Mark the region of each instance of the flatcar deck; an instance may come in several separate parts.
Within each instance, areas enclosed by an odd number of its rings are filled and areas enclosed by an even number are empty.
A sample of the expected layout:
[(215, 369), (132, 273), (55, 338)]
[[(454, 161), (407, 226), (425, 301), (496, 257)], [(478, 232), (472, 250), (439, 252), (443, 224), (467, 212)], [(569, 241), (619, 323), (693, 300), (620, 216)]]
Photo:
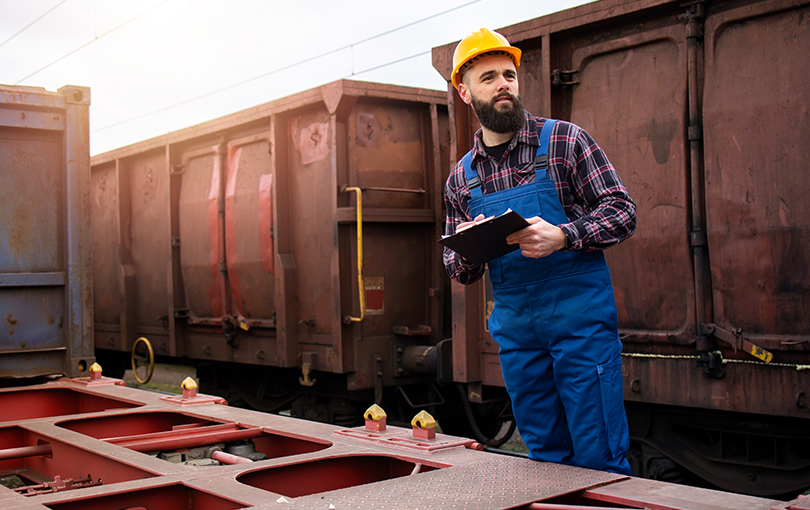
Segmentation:
[[(361, 427), (349, 429), (230, 407), (222, 399), (203, 395), (170, 396), (125, 386), (115, 379), (60, 379), (35, 385), (0, 389), (0, 478), (25, 482), (20, 488), (0, 487), (0, 508), (68, 510), (123, 509), (346, 509), (413, 509), (610, 508), (767, 510), (802, 507), (765, 499), (682, 486), (478, 451), (472, 440), (437, 434), (430, 439), (421, 428), (385, 427), (383, 431)], [(249, 439), (267, 459), (254, 461), (225, 455), (225, 465), (215, 461), (224, 444), (244, 444)]]

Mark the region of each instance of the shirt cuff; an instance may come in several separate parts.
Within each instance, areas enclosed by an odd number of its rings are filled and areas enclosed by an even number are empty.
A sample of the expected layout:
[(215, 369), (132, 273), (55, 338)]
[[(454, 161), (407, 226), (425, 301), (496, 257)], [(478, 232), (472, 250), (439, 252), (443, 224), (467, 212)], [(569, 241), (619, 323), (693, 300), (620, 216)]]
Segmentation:
[(578, 248), (577, 244), (579, 240), (578, 239), (578, 233), (576, 229), (573, 225), (569, 224), (565, 224), (557, 226), (563, 231), (566, 239), (566, 245), (561, 251), (568, 251), (573, 250)]

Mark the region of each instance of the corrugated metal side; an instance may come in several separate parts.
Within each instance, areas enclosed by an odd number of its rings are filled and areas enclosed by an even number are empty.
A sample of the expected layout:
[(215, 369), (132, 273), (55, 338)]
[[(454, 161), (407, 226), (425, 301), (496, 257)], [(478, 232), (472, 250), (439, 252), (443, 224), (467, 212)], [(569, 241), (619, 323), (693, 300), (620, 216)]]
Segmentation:
[(86, 370), (93, 361), (91, 244), (89, 183), (90, 179), (88, 113), (90, 101), (89, 88), (67, 86), (54, 93), (40, 88), (0, 86), (0, 309), (3, 321), (0, 325), (0, 377), (28, 377), (50, 374), (77, 375)]

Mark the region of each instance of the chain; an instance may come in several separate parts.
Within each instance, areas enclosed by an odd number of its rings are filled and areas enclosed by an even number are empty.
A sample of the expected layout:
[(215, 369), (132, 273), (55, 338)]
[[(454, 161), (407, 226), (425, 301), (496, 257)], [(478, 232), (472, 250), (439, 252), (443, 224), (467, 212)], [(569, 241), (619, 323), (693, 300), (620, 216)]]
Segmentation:
[[(719, 354), (723, 364), (731, 363), (735, 363), (759, 365), (771, 367), (786, 367), (793, 368), (798, 371), (810, 370), (810, 365), (782, 363), (768, 363), (752, 360), (727, 359), (722, 357), (722, 353), (718, 351), (713, 352)], [(657, 354), (635, 353), (622, 353), (622, 356), (628, 357), (639, 358), (668, 359), (699, 359), (699, 355), (667, 355)]]

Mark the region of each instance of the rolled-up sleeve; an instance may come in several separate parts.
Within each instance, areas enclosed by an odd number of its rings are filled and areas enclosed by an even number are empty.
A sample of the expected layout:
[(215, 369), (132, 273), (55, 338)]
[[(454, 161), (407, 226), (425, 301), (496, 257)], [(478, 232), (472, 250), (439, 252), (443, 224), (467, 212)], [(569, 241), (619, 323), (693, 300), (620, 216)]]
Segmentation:
[[(460, 162), (451, 172), (445, 187), (445, 192), (444, 196), (447, 213), (445, 227), (445, 235), (453, 235), (460, 223), (472, 220), (466, 199), (461, 199), (464, 192), (468, 200), (469, 192), (460, 183), (462, 168)], [(459, 254), (445, 247), (443, 253), (443, 262), (447, 273), (451, 279), (463, 284), (470, 284), (480, 279), (484, 273), (484, 265), (465, 262)]]

